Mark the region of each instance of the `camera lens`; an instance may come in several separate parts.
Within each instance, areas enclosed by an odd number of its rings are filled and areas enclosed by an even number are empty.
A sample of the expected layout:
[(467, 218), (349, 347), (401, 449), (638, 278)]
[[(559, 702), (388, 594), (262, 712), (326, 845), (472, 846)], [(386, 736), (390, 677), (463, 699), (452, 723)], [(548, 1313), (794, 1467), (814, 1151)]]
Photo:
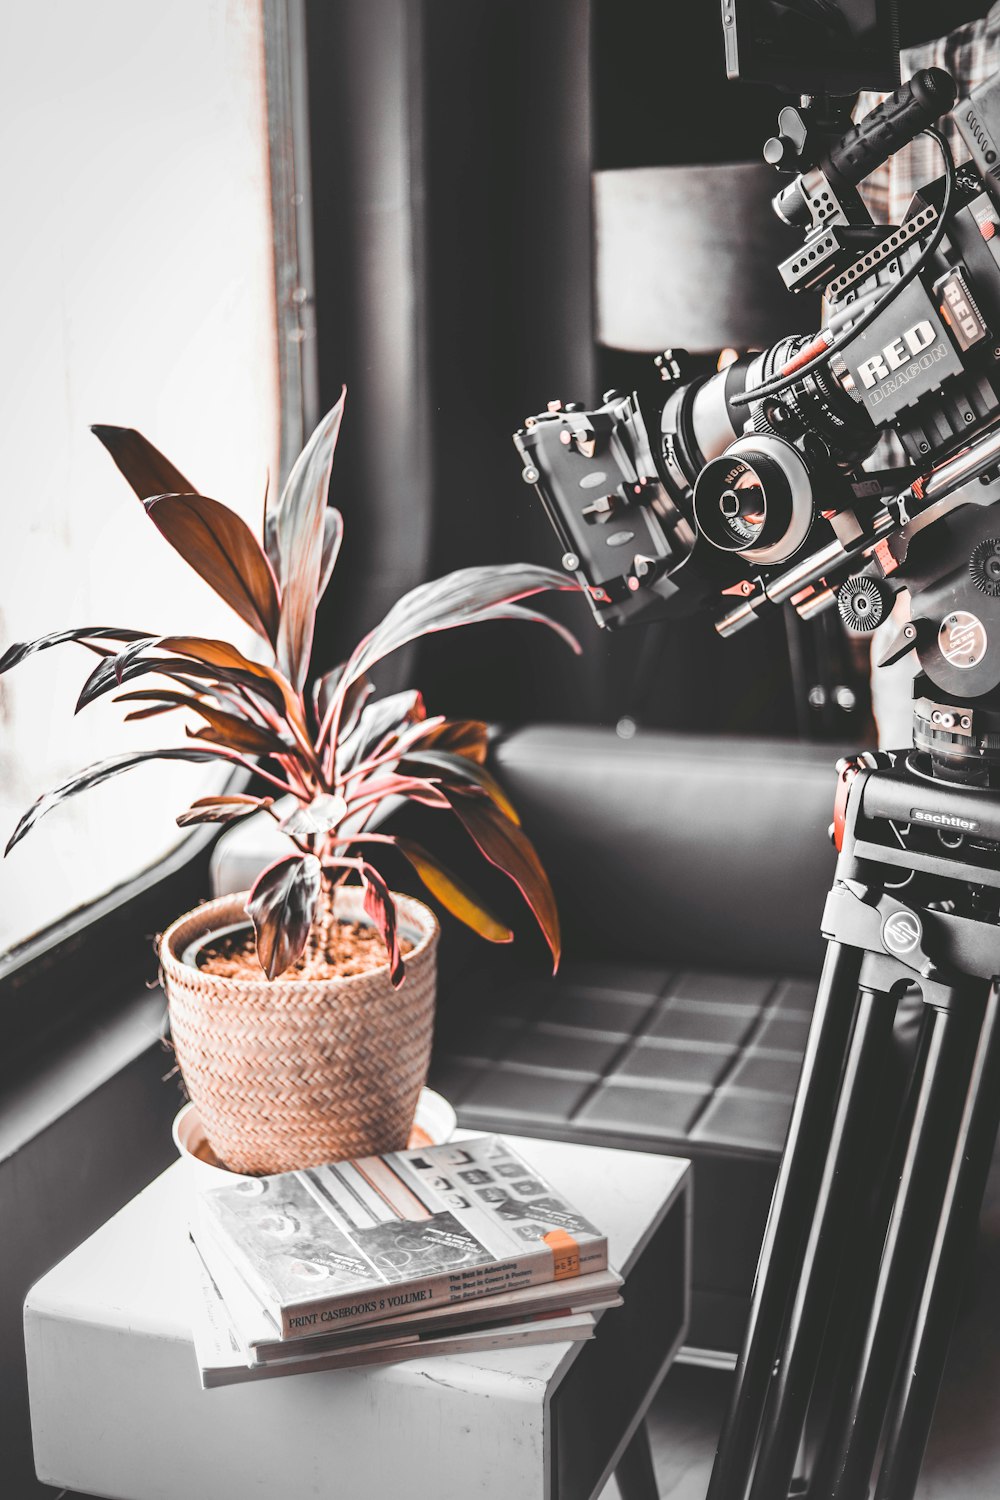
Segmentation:
[(721, 491), (718, 503), (720, 527), (718, 545), (724, 545), (727, 549), (742, 550), (757, 543), (764, 529), (767, 513), (767, 501), (760, 473), (744, 459), (736, 461), (727, 477), (729, 485)]
[(800, 454), (791, 444), (768, 434), (750, 439), (740, 439), (724, 453), (704, 466), (694, 489), (694, 512), (698, 527), (710, 543), (721, 550), (745, 554), (749, 560), (764, 564), (784, 561), (802, 546), (812, 521), (813, 509), (808, 471)]

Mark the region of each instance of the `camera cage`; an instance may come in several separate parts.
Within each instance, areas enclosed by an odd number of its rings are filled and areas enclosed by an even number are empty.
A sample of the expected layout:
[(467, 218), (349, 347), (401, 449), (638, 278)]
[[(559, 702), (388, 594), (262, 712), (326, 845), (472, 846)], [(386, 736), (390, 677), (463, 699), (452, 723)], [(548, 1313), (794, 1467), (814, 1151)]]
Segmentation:
[[(1000, 655), (990, 644), (1000, 637), (1000, 515), (1000, 360), (1000, 76), (973, 91), (952, 113), (970, 157), (957, 168), (935, 123), (954, 103), (954, 84), (942, 70), (925, 68), (859, 122), (843, 130), (844, 116), (825, 99), (783, 108), (764, 155), (786, 175), (772, 206), (803, 238), (777, 269), (790, 290), (824, 290), (829, 316), (816, 335), (793, 335), (710, 376), (690, 378), (685, 351), (667, 350), (657, 357), (663, 400), (652, 404), (631, 392), (609, 390), (596, 408), (555, 401), (514, 434), (525, 481), (535, 486), (559, 540), (563, 565), (585, 588), (596, 621), (606, 627), (710, 611), (723, 637), (749, 625), (764, 611), (787, 602), (806, 620), (835, 605), (851, 629), (870, 632), (888, 617), (897, 591), (910, 589), (913, 629), (890, 644), (885, 662), (916, 649), (921, 669), (914, 697), (940, 703), (947, 723), (915, 717), (916, 742), (940, 773), (956, 774), (961, 761), (980, 779), (1000, 782)], [(875, 225), (857, 189), (869, 173), (920, 132), (932, 136), (941, 155), (942, 176), (916, 193), (901, 225)], [(875, 473), (863, 465), (885, 432), (900, 440), (905, 467)]]

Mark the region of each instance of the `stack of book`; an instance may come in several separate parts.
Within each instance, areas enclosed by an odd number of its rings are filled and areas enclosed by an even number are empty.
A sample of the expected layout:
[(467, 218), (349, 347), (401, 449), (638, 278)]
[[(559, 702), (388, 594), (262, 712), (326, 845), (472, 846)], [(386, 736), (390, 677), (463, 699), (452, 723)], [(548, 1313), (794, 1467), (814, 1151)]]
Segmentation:
[(259, 1378), (545, 1343), (576, 1342), (593, 1336), (596, 1313), (620, 1303), (621, 1278), (608, 1266), (606, 1237), (563, 1200), (500, 1136), (483, 1137), (254, 1179), (238, 1179), (200, 1194), (191, 1231), (195, 1347), (203, 1386), (211, 1387)]

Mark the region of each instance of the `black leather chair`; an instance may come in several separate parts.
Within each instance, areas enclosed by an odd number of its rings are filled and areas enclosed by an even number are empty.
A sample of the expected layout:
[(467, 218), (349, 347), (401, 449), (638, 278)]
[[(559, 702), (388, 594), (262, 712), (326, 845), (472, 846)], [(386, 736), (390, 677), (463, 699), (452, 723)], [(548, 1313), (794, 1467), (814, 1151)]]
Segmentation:
[(823, 949), (818, 927), (835, 862), (829, 841), (836, 749), (770, 741), (710, 739), (649, 732), (624, 742), (610, 729), (534, 726), (499, 738), (493, 748), (494, 769), (513, 799), (555, 885), (565, 930), (565, 962), (555, 980), (505, 962), (479, 944), (471, 965), (443, 983), (431, 1081), (455, 1103), (461, 1124), (686, 1156), (694, 1162), (693, 1300), (689, 1347), (725, 1354), (738, 1349), (757, 1256), (802, 1055)]
[[(492, 747), (493, 768), (511, 795), (554, 883), (564, 928), (564, 962), (556, 979), (547, 978), (543, 954), (530, 936), (502, 951), (464, 936), (454, 922), (446, 930), (431, 1083), (455, 1103), (461, 1124), (689, 1157), (694, 1163), (693, 1298), (688, 1347), (727, 1356), (737, 1350), (824, 951), (818, 929), (835, 859), (827, 836), (835, 786), (835, 748), (641, 731), (628, 742), (600, 728), (536, 726), (497, 736)], [(274, 842), (274, 858), (285, 849), (271, 822), (252, 820), (220, 839), (213, 862), (215, 891), (245, 889)]]

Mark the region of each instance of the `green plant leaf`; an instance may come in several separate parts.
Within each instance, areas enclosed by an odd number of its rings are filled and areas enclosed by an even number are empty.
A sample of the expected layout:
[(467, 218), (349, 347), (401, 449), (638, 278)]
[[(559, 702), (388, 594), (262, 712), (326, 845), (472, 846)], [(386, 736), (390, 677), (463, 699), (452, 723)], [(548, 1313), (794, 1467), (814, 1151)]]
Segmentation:
[(397, 988), (403, 983), (405, 972), (399, 940), (396, 906), (388, 887), (380, 873), (371, 864), (365, 863), (360, 871), (364, 890), (363, 903), (364, 909), (376, 926), (383, 940), (389, 961), (390, 981)]
[(522, 830), (512, 823), (487, 799), (466, 797), (443, 788), (444, 794), (458, 817), (485, 857), (511, 879), (519, 888), (534, 916), (553, 955), (554, 971), (558, 968), (561, 946), (559, 919), (554, 894), (534, 847)]
[(334, 455), (347, 392), (344, 387), (339, 400), (315, 430), (292, 469), (273, 518), (272, 553), (281, 593), (281, 615), (277, 647), (279, 665), (297, 691), (304, 683), (312, 647), (316, 610), (326, 566), (328, 578), (340, 546), (337, 522), (326, 523), (325, 516)]
[(144, 501), (154, 496), (194, 492), (196, 488), (136, 429), (94, 424), (90, 429), (105, 447), (137, 496)]
[(181, 827), (204, 823), (229, 823), (263, 810), (273, 805), (274, 799), (270, 797), (263, 798), (239, 794), (216, 796), (209, 796), (197, 799), (186, 811), (177, 816), (176, 823)]
[(494, 915), (460, 877), (447, 868), (418, 844), (408, 839), (396, 838), (394, 844), (406, 858), (430, 893), (454, 916), (479, 935), (491, 942), (502, 944), (512, 941), (513, 932), (500, 918)]
[(246, 903), (246, 909), (254, 925), (258, 960), (268, 978), (273, 980), (296, 962), (304, 950), (313, 921), (322, 879), (321, 863), (312, 855), (291, 854), (270, 865), (257, 879)]
[(280, 611), (277, 585), (270, 563), (253, 533), (240, 516), (218, 501), (196, 494), (163, 494), (144, 501), (147, 513), (162, 535), (200, 577), (262, 638), (274, 648), (278, 638)]
[(179, 747), (138, 751), (115, 756), (93, 764), (75, 774), (66, 781), (42, 795), (23, 815), (6, 846), (5, 854), (9, 853), (40, 819), (60, 803), (146, 761), (171, 759), (201, 762), (218, 758), (213, 751)]

